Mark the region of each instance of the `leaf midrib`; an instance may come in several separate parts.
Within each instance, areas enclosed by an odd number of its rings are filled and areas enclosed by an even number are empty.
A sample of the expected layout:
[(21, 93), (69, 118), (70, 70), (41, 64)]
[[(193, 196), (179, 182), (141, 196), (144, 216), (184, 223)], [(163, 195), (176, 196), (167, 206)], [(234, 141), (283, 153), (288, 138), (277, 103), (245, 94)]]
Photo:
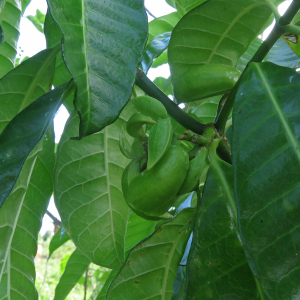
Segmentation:
[(289, 143), (290, 143), (297, 157), (299, 162), (300, 162), (300, 152), (298, 143), (297, 139), (295, 139), (294, 135), (285, 117), (278, 103), (274, 94), (271, 89), (267, 79), (262, 70), (260, 65), (258, 64), (254, 64), (255, 68), (256, 68), (261, 80), (261, 82), (269, 96), (269, 98), (271, 101), (285, 130), (285, 134)]

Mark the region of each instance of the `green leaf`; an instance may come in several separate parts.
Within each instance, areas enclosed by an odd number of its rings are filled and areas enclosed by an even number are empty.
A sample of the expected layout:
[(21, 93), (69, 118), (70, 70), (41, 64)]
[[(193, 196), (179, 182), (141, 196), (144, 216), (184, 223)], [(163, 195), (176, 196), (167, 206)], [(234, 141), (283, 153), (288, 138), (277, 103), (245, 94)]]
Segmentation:
[(299, 167), (300, 163), (300, 137), (299, 130), (300, 104), (299, 99), (300, 75), (292, 69), (277, 66), (271, 63), (263, 63), (259, 64), (250, 64), (242, 78), (241, 82), (237, 89), (233, 115), (233, 141), (232, 146), (236, 200), (239, 214), (239, 220), (241, 236), (252, 271), (256, 275), (269, 299), (294, 299), (300, 296), (299, 288), (300, 284), (300, 245), (299, 241), (300, 231), (299, 211), (300, 179)]
[(300, 59), (296, 54), (297, 53), (293, 52), (286, 42), (282, 39), (279, 39), (268, 53), (265, 59), (265, 61), (273, 62), (274, 63), (278, 65), (291, 68), (298, 64), (298, 63)]
[(219, 103), (213, 102), (205, 102), (201, 104), (197, 107), (197, 108), (191, 111), (191, 115), (200, 122), (204, 124), (215, 122), (214, 121), (217, 112), (218, 104)]
[(151, 67), (154, 68), (156, 68), (164, 64), (167, 64), (168, 62), (168, 53), (166, 49), (159, 57), (154, 60)]
[(127, 229), (125, 241), (125, 250), (126, 252), (136, 245), (140, 241), (145, 238), (153, 232), (157, 223), (156, 221), (144, 220), (146, 219), (142, 218), (133, 212), (131, 212), (127, 227)]
[(3, 6), (4, 4), (2, 11), (0, 11), (0, 23), (3, 29), (4, 33), (5, 39), (4, 43), (0, 45), (0, 78), (4, 76), (8, 72), (14, 68), (14, 63), (17, 52), (17, 45), (19, 37), (19, 27), (21, 16), (21, 0), (5, 0)]
[(154, 81), (153, 82), (167, 95), (173, 95), (173, 89), (171, 81), (171, 77), (166, 78), (162, 77), (156, 77)]
[(0, 249), (0, 299), (25, 299), (38, 300), (38, 295), (34, 285), (35, 278), (34, 258), (37, 250), (38, 233), (42, 223), (42, 219), (46, 211), (50, 197), (52, 193), (52, 176), (54, 165), (54, 134), (52, 125), (43, 141), (39, 143), (31, 153), (24, 165), (19, 178), (13, 191), (0, 210), (0, 234), (1, 238)]
[(178, 266), (177, 271), (177, 275), (173, 285), (174, 293), (172, 296), (171, 300), (182, 300), (184, 296), (185, 287), (186, 283), (186, 267), (180, 266)]
[(147, 17), (142, 0), (116, 1), (111, 0), (102, 2), (82, 0), (71, 1), (49, 0), (48, 2), (52, 15), (63, 31), (63, 55), (77, 85), (77, 90), (75, 102), (75, 106), (80, 116), (80, 125), (79, 138), (83, 137), (99, 131), (116, 120), (129, 99), (131, 95), (137, 69), (142, 57), (143, 50), (147, 37)]
[(95, 263), (112, 269), (120, 267), (124, 261), (124, 245), (125, 233), (130, 211), (123, 197), (121, 186), (121, 179), (122, 173), (129, 161), (121, 152), (119, 148), (119, 135), (122, 127), (128, 119), (132, 111), (130, 102), (118, 120), (98, 133), (79, 141), (70, 138), (78, 135), (78, 129), (79, 119), (76, 113), (72, 114), (67, 123), (57, 151), (57, 162), (54, 177), (54, 188), (55, 202), (60, 214), (64, 227), (77, 247)]
[(185, 15), (185, 14), (194, 8), (200, 5), (207, 0), (174, 0), (176, 8), (178, 12), (181, 16)]
[(162, 225), (150, 236), (142, 241), (132, 249), (123, 267), (108, 289), (107, 296), (107, 300), (120, 299), (136, 300), (147, 299), (171, 299), (173, 292), (173, 283), (176, 277), (176, 270), (184, 251), (186, 244), (191, 232), (190, 223), (194, 212), (194, 208), (187, 208), (179, 213), (176, 217), (166, 222)]
[(56, 285), (54, 300), (64, 300), (74, 287), (81, 278), (87, 268), (91, 263), (90, 259), (85, 256), (79, 249), (76, 249), (69, 258), (65, 268), (64, 272), (61, 277), (57, 286)]
[(216, 149), (219, 143), (216, 139), (211, 145), (209, 149), (210, 166), (204, 188), (201, 200), (198, 206), (194, 227), (194, 235), (187, 266), (187, 279), (186, 300), (193, 299), (260, 299), (257, 295), (256, 283), (248, 264), (238, 233), (236, 205), (234, 199), (233, 176), (233, 170), (232, 166), (219, 159), (216, 153)]
[(52, 238), (49, 244), (49, 251), (48, 260), (49, 260), (53, 253), (60, 247), (68, 241), (70, 240), (70, 238), (68, 234), (66, 232), (62, 235), (61, 229), (63, 228), (61, 226), (59, 229)]
[(34, 16), (27, 16), (27, 17), (32, 23), (36, 28), (36, 29), (42, 33), (44, 33), (43, 27), (45, 20), (45, 16), (41, 11), (37, 9), (36, 11), (36, 15)]
[(167, 32), (171, 32), (179, 21), (180, 19), (180, 15), (176, 12), (174, 12), (167, 15), (157, 18), (153, 20), (149, 23), (148, 42), (146, 43), (150, 43), (150, 42), (154, 37), (164, 33)]
[(0, 136), (0, 142), (1, 146), (0, 153), (0, 160), (2, 164), (3, 170), (0, 175), (0, 206), (2, 205), (12, 190), (17, 180), (21, 170), (28, 156), (33, 149), (44, 136), (46, 131), (56, 112), (66, 96), (73, 87), (73, 82), (70, 82), (55, 89), (42, 96), (28, 106), (12, 119), (2, 132)]
[(29, 4), (30, 4), (31, 0), (21, 0), (22, 11), (22, 15)]
[(104, 285), (101, 290), (97, 296), (96, 300), (107, 300), (106, 295), (108, 289), (111, 283), (118, 273), (120, 271), (117, 269), (113, 270), (112, 270), (107, 279)]
[(159, 57), (167, 48), (170, 40), (171, 34), (171, 32), (166, 32), (153, 38), (150, 42), (146, 47), (144, 51), (142, 62), (141, 61), (143, 71), (146, 75), (150, 68), (155, 58)]
[(268, 19), (270, 15), (270, 10), (265, 1), (247, 0), (233, 0), (229, 2), (224, 0), (210, 0), (197, 7), (184, 16), (174, 29), (172, 35), (169, 45), (169, 62), (171, 70), (172, 81), (179, 77), (185, 72), (198, 65), (207, 64), (223, 64), (235, 67), (239, 59), (257, 35)]

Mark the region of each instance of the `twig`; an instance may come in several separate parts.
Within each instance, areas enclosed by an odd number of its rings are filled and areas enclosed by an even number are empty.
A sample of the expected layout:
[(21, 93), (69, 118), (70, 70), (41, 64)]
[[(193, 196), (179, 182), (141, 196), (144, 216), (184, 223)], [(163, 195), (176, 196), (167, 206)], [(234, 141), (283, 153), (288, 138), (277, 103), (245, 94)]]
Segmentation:
[(62, 225), (61, 221), (57, 219), (54, 215), (47, 210), (46, 213), (52, 220), (56, 228), (58, 228)]
[(39, 294), (39, 299), (42, 292), (46, 279), (47, 274), (48, 264), (49, 261), (47, 260), (45, 269), (43, 281), (40, 287), (38, 294)]
[(146, 12), (153, 18), (156, 19), (156, 17), (149, 11), (150, 10), (145, 7)]
[(87, 290), (87, 286), (88, 274), (89, 268), (88, 266), (85, 272), (84, 288), (84, 296), (83, 300), (86, 300)]

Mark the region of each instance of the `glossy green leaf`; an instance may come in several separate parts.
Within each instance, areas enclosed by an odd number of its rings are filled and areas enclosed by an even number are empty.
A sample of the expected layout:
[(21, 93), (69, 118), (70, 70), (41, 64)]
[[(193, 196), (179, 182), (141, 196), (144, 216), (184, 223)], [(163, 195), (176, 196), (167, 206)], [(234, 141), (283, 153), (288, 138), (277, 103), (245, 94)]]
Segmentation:
[(288, 300), (300, 298), (300, 245), (299, 241), (300, 231), (299, 211), (300, 179), (299, 167), (300, 163), (300, 112), (299, 91), (300, 83), (300, 75), (292, 69), (277, 66), (271, 63), (262, 63), (260, 64), (251, 64), (243, 76), (240, 84), (237, 89), (233, 115), (233, 139), (232, 148), (235, 177), (235, 192), (238, 210), (241, 236), (252, 271), (258, 278), (269, 299), (277, 300), (282, 299)]
[(184, 291), (185, 291), (186, 279), (186, 267), (180, 266), (178, 266), (177, 271), (177, 275), (173, 285), (174, 292), (172, 296), (171, 300), (182, 300), (185, 294)]
[(17, 180), (21, 170), (28, 156), (33, 149), (44, 136), (46, 131), (56, 112), (59, 107), (74, 85), (71, 81), (70, 84), (63, 85), (47, 93), (28, 106), (13, 118), (3, 130), (0, 136), (0, 145), (1, 143), (0, 156), (2, 171), (0, 175), (0, 206), (2, 205), (12, 190)]
[(124, 260), (124, 243), (126, 228), (130, 211), (123, 197), (121, 186), (121, 179), (122, 173), (129, 161), (121, 152), (119, 146), (119, 133), (132, 112), (130, 103), (124, 110), (120, 118), (114, 123), (98, 133), (79, 141), (70, 138), (78, 136), (79, 119), (76, 113), (72, 114), (67, 123), (57, 151), (57, 162), (54, 177), (54, 190), (55, 202), (59, 211), (63, 225), (77, 247), (95, 263), (112, 269), (120, 267)]
[(161, 299), (170, 300), (173, 294), (173, 283), (176, 277), (176, 270), (181, 258), (191, 231), (190, 225), (194, 210), (193, 208), (187, 208), (179, 213), (176, 217), (166, 222), (162, 225), (149, 237), (143, 240), (132, 249), (122, 269), (111, 284), (107, 293), (107, 300), (124, 299), (128, 300), (155, 299)]
[(174, 0), (176, 9), (177, 9), (178, 13), (182, 16), (184, 15), (191, 10), (196, 7), (200, 5), (207, 0)]
[(59, 228), (59, 229), (52, 238), (49, 244), (49, 251), (48, 260), (49, 260), (54, 252), (60, 247), (68, 241), (70, 240), (70, 239), (69, 235), (65, 232), (66, 233), (62, 234), (62, 227)]
[(300, 60), (300, 59), (296, 54), (296, 53), (292, 51), (285, 41), (283, 39), (279, 39), (272, 48), (267, 55), (265, 59), (265, 61), (273, 62), (274, 63), (278, 65), (291, 68), (298, 64)]
[(165, 0), (168, 4), (174, 8), (175, 8), (175, 0)]
[(13, 191), (4, 204), (0, 209), (0, 234), (1, 238), (0, 249), (0, 299), (23, 299), (38, 300), (38, 295), (35, 286), (35, 275), (34, 260), (37, 250), (38, 233), (52, 192), (52, 176), (54, 165), (54, 134), (52, 125), (43, 141), (39, 143), (31, 153), (23, 167), (19, 178)]
[(79, 134), (80, 138), (99, 131), (116, 120), (130, 97), (135, 79), (137, 68), (142, 58), (142, 53), (147, 37), (147, 17), (142, 0), (116, 1), (111, 0), (102, 2), (87, 0), (66, 1), (56, 0), (48, 0), (51, 13), (63, 32), (63, 55), (77, 85), (77, 90), (75, 102), (75, 106), (80, 116), (80, 129)]
[(154, 68), (156, 68), (164, 64), (167, 64), (168, 62), (168, 53), (166, 49), (159, 57), (154, 60), (151, 67)]
[(171, 32), (166, 32), (153, 38), (150, 42), (146, 47), (144, 51), (142, 62), (141, 61), (143, 71), (146, 75), (150, 68), (155, 58), (159, 57), (167, 48), (170, 40), (171, 34)]
[(36, 11), (36, 15), (34, 16), (31, 15), (27, 16), (27, 19), (31, 21), (32, 23), (36, 28), (36, 29), (42, 33), (44, 33), (43, 27), (45, 20), (45, 16), (38, 8)]
[(197, 108), (191, 111), (191, 115), (195, 118), (200, 122), (204, 124), (210, 123), (214, 122), (215, 117), (216, 117), (218, 105), (218, 103), (214, 102), (205, 102), (201, 104), (197, 107)]
[(4, 33), (5, 39), (4, 43), (0, 45), (0, 78), (13, 69), (16, 55), (17, 53), (17, 45), (19, 37), (19, 27), (22, 11), (21, 4), (21, 0), (4, 0), (2, 11), (0, 11), (0, 23), (3, 29)]
[(150, 22), (149, 24), (148, 43), (156, 36), (157, 36), (166, 32), (171, 32), (179, 21), (180, 19), (180, 15), (176, 12), (174, 12), (169, 14), (155, 19)]
[(268, 19), (270, 15), (270, 10), (265, 1), (247, 0), (234, 0), (230, 1), (222, 0), (211, 0), (204, 3), (191, 11), (184, 16), (174, 29), (172, 35), (169, 45), (169, 60), (171, 71), (172, 81), (179, 77), (185, 72), (197, 65), (208, 64), (223, 64), (235, 67), (239, 59), (257, 35)]
[(68, 260), (64, 271), (56, 287), (55, 292), (54, 300), (64, 300), (74, 287), (80, 279), (91, 262), (89, 258), (88, 258), (77, 248), (71, 255)]
[(150, 132), (148, 140), (148, 155), (147, 170), (152, 169), (160, 160), (165, 154), (171, 146), (172, 139), (173, 135), (172, 125), (170, 119), (161, 119), (153, 126)]
[(133, 247), (139, 242), (145, 238), (153, 232), (155, 228), (157, 222), (156, 221), (144, 220), (146, 219), (140, 217), (136, 214), (133, 212), (131, 212), (127, 227), (125, 242), (125, 251), (129, 250)]
[(216, 153), (218, 142), (216, 139), (210, 146), (209, 150), (210, 166), (204, 188), (200, 204), (198, 206), (193, 233), (194, 235), (187, 266), (187, 281), (186, 300), (193, 299), (260, 299), (257, 294), (256, 283), (248, 264), (243, 247), (239, 238), (237, 226), (237, 214), (234, 196), (233, 181), (233, 170), (232, 166), (219, 159)]

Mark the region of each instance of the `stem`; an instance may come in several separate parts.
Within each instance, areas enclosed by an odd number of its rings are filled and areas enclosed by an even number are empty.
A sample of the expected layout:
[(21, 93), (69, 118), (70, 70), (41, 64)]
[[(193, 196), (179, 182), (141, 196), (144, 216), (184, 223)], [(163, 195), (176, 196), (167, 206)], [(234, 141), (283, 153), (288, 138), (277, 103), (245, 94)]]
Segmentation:
[(47, 210), (46, 213), (52, 220), (56, 228), (58, 228), (62, 225), (60, 220), (59, 220), (51, 213)]
[[(262, 62), (265, 57), (270, 50), (279, 38), (286, 32), (285, 27), (287, 25), (290, 23), (300, 8), (300, 0), (294, 0), (289, 7), (285, 13), (276, 23), (272, 31), (266, 40), (264, 41), (246, 67), (244, 73), (247, 68), (250, 62)], [(242, 75), (236, 84), (235, 87), (231, 92), (217, 119), (216, 118), (215, 126), (221, 136), (224, 134), (227, 121), (234, 104), (236, 87), (238, 86), (242, 77)]]
[(146, 12), (153, 18), (156, 19), (156, 17), (149, 11), (150, 10), (145, 7)]
[(295, 25), (285, 25), (284, 28), (286, 33), (291, 33), (293, 34), (300, 35), (300, 27)]
[(89, 267), (88, 266), (85, 272), (84, 288), (84, 296), (83, 300), (86, 300), (87, 292), (87, 286), (88, 288), (87, 284), (88, 276)]
[(160, 101), (165, 107), (169, 115), (184, 127), (191, 130), (196, 133), (202, 135), (206, 126), (195, 119), (186, 113), (181, 109), (166, 95), (147, 77), (143, 71), (138, 70), (136, 77), (135, 84), (140, 88), (148, 95)]

